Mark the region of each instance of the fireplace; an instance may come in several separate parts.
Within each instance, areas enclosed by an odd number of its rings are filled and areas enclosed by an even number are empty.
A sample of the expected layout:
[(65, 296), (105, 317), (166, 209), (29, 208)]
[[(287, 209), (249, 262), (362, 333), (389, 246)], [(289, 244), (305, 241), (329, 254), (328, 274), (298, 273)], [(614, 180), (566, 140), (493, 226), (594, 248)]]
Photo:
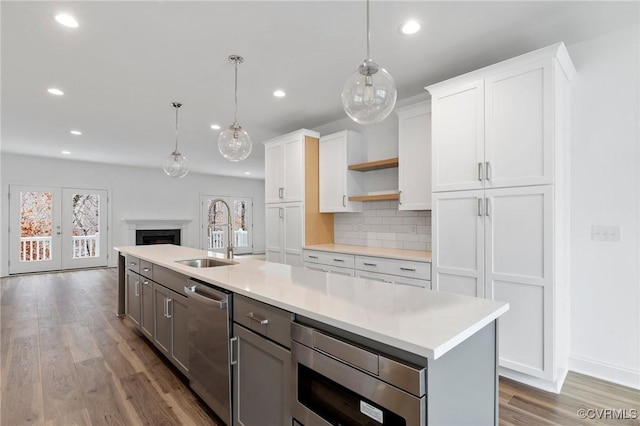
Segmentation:
[(150, 229), (148, 230), (136, 230), (136, 245), (168, 244), (180, 245), (181, 243), (180, 239), (181, 233), (181, 229)]

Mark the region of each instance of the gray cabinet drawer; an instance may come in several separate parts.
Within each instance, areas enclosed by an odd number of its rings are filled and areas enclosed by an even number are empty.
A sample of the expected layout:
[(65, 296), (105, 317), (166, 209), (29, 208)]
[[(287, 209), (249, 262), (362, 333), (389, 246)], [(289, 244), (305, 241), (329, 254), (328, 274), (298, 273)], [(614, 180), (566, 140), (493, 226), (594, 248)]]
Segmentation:
[(188, 277), (179, 273), (163, 267), (154, 264), (153, 271), (154, 281), (182, 295), (185, 295), (184, 287), (188, 285)]
[(152, 279), (153, 279), (153, 264), (150, 262), (144, 260), (140, 260), (139, 265), (140, 265), (139, 274), (147, 278)]
[(140, 269), (140, 259), (130, 255), (126, 255), (125, 261), (126, 263), (126, 268), (136, 273), (139, 273)]
[(291, 346), (290, 339), (290, 324), (293, 318), (293, 314), (283, 310), (242, 296), (238, 294), (234, 294), (233, 302), (234, 306), (233, 313), (234, 322), (242, 325), (258, 333), (267, 337), (288, 348)]
[(320, 251), (304, 250), (303, 257), (305, 262), (322, 264), (347, 268), (354, 268), (354, 255), (338, 253)]
[(431, 263), (425, 262), (421, 262), (384, 258), (364, 256), (356, 256), (356, 269), (365, 271), (396, 275), (404, 277), (425, 280), (431, 280)]

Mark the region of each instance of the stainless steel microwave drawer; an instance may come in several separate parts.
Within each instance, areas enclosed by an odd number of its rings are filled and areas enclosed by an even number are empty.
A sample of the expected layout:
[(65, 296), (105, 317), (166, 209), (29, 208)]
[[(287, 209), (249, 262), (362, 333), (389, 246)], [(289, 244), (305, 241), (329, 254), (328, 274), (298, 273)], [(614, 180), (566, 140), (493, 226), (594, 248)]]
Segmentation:
[(293, 314), (289, 312), (249, 298), (235, 294), (233, 300), (233, 318), (235, 322), (244, 326), (288, 348), (291, 348), (291, 334), (290, 330)]

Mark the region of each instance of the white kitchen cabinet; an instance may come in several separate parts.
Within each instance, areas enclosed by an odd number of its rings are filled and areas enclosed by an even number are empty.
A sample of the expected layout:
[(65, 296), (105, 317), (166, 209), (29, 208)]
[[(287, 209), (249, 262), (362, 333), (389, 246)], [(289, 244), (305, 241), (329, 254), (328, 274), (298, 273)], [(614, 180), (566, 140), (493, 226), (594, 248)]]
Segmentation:
[(570, 227), (569, 160), (569, 82), (575, 71), (564, 45), (558, 44), (429, 87), (432, 97), (433, 139), (433, 194), (432, 227), (433, 251), (433, 285), (435, 289), (510, 302), (510, 310), (500, 321), (500, 374), (548, 390), (559, 391), (568, 369), (569, 339), (569, 271), (566, 265), (569, 260)]
[(291, 265), (302, 266), (302, 246), (306, 244), (322, 244), (333, 243), (333, 215), (319, 213), (319, 133), (303, 129), (265, 142), (265, 194), (266, 256), (268, 261), (290, 264)]
[(363, 174), (359, 172), (348, 170), (349, 165), (363, 162), (365, 158), (365, 153), (361, 135), (355, 131), (347, 130), (321, 137), (319, 144), (319, 194), (320, 212), (362, 212), (362, 202), (349, 201), (350, 196), (363, 194)]
[(399, 210), (430, 210), (432, 206), (431, 197), (431, 150), (431, 113), (430, 102), (423, 102), (397, 110), (399, 133), (399, 163), (398, 167), (399, 189)]
[(317, 136), (317, 132), (299, 131), (265, 142), (265, 203), (280, 202), (291, 202), (304, 201), (305, 179), (304, 173), (305, 161), (305, 136)]
[(277, 203), (265, 205), (266, 217), (266, 260), (272, 262), (283, 263), (294, 266), (302, 266), (302, 251), (304, 231), (304, 207), (303, 203)]

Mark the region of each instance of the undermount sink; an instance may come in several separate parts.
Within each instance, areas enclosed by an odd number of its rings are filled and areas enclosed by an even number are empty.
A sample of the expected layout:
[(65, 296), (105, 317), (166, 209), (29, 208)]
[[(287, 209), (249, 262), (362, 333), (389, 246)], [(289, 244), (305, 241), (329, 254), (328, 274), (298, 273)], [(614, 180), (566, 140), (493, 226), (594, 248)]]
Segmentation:
[(201, 259), (192, 259), (176, 261), (178, 263), (188, 266), (196, 268), (205, 268), (223, 266), (227, 266), (235, 264), (236, 262), (222, 260), (210, 258), (203, 258)]

